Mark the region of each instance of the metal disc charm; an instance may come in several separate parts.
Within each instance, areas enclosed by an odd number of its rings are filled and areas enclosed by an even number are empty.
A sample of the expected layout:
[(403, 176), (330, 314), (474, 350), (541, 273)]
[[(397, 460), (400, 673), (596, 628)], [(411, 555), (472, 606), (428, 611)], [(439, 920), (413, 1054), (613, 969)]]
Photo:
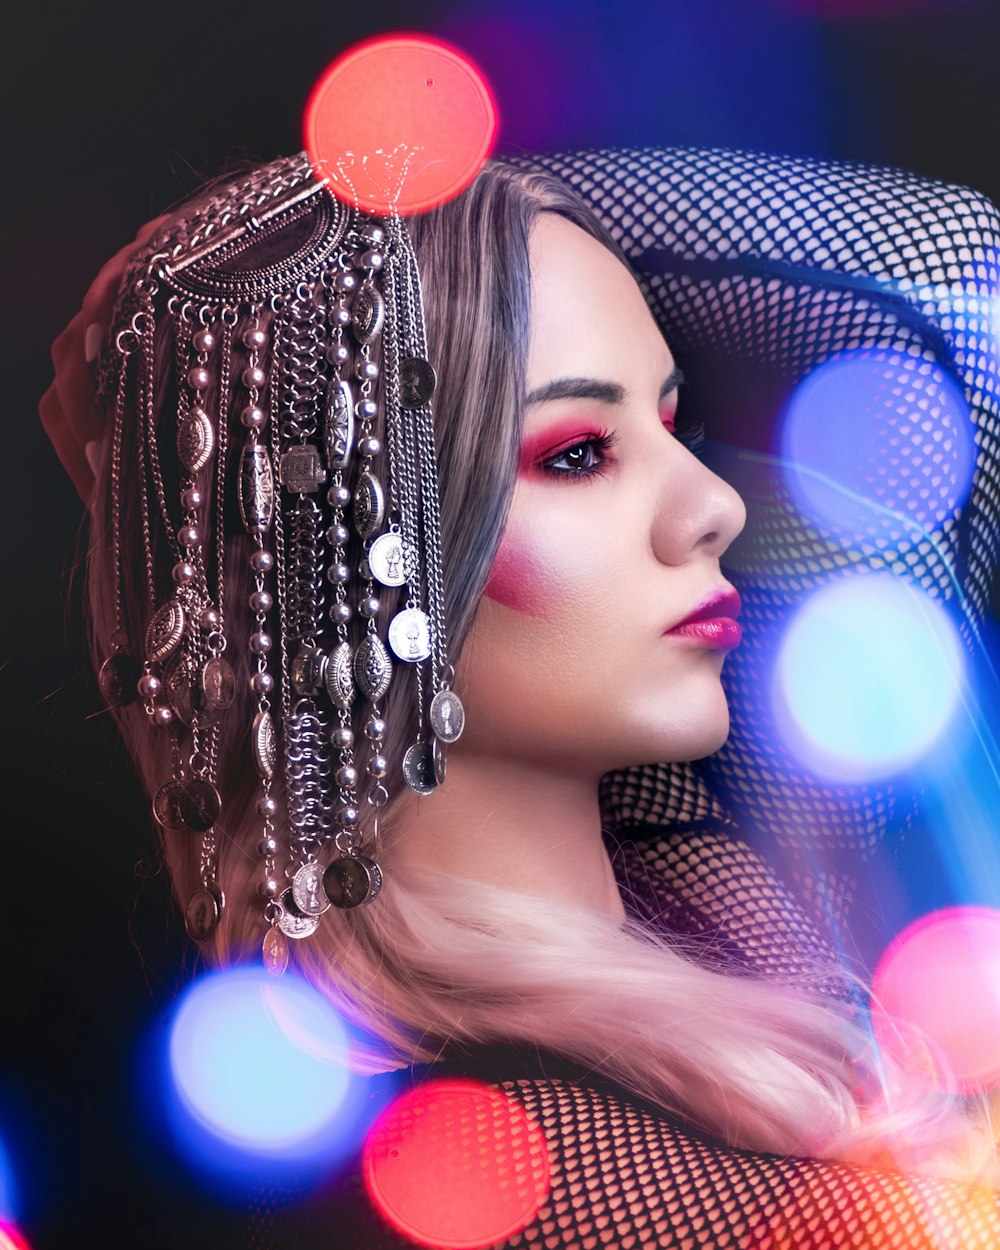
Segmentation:
[(275, 977), (281, 976), (287, 968), (289, 960), (289, 954), (287, 942), (282, 932), (275, 926), (271, 926), (265, 935), (262, 947), (262, 956), (264, 965), (268, 973)]
[(375, 703), (384, 696), (389, 687), (392, 675), (392, 662), (386, 649), (377, 636), (369, 634), (358, 646), (354, 660), (354, 674), (357, 685), (366, 698)]
[(200, 684), (203, 706), (210, 714), (225, 711), (234, 702), (236, 691), (236, 679), (232, 668), (226, 660), (219, 655), (209, 659), (203, 667), (200, 678)]
[(361, 344), (371, 343), (382, 331), (385, 313), (385, 305), (382, 297), (371, 281), (365, 281), (358, 290), (352, 305), (352, 326), (356, 337)]
[(430, 722), (436, 736), (444, 742), (451, 743), (457, 740), (463, 731), (465, 718), (464, 707), (458, 695), (448, 689), (442, 689), (435, 694), (430, 704), (429, 713)]
[(363, 540), (369, 538), (377, 532), (381, 525), (384, 517), (384, 494), (382, 486), (378, 479), (367, 471), (360, 474), (353, 498), (353, 519), (356, 532)]
[(330, 654), (325, 673), (325, 685), (329, 698), (338, 708), (347, 709), (353, 702), (356, 693), (353, 672), (353, 659), (350, 644), (345, 641), (337, 645)]
[(331, 903), (340, 909), (349, 909), (372, 902), (379, 894), (382, 884), (382, 873), (377, 863), (367, 857), (356, 855), (347, 855), (332, 861), (324, 873), (323, 884)]
[(441, 786), (444, 782), (446, 773), (446, 754), (444, 745), (436, 736), (432, 739), (431, 746), (431, 752), (434, 775), (436, 783)]
[(273, 777), (277, 762), (277, 745), (273, 719), (268, 711), (257, 712), (252, 724), (251, 735), (251, 743), (254, 760), (258, 773), (262, 779), (269, 780)]
[(157, 610), (149, 624), (146, 635), (147, 658), (152, 663), (159, 663), (171, 656), (179, 645), (183, 635), (185, 620), (183, 608), (177, 600), (172, 599)]
[(402, 585), (407, 579), (408, 574), (406, 553), (401, 534), (390, 532), (381, 535), (372, 542), (367, 554), (367, 560), (371, 576), (383, 585), (389, 587)]
[(347, 381), (331, 382), (327, 396), (327, 406), (324, 429), (325, 435), (325, 447), (328, 468), (332, 471), (346, 467), (349, 461), (354, 439), (354, 401), (350, 385)]
[(242, 450), (239, 465), (239, 508), (244, 527), (250, 534), (261, 535), (269, 529), (273, 518), (274, 498), (274, 482), (270, 459), (265, 447), (259, 442), (252, 441), (245, 444)]
[(219, 902), (215, 894), (209, 889), (201, 888), (192, 895), (185, 908), (185, 928), (189, 936), (197, 942), (202, 942), (211, 937), (218, 925), (220, 918)]
[(323, 889), (323, 867), (317, 862), (313, 861), (302, 865), (292, 878), (291, 895), (297, 909), (304, 916), (318, 916), (324, 913), (331, 904)]
[(410, 788), (421, 794), (428, 794), (437, 788), (433, 759), (430, 746), (424, 742), (416, 742), (409, 747), (403, 757), (402, 768), (404, 778)]
[(430, 622), (428, 616), (419, 608), (405, 608), (394, 616), (388, 627), (388, 640), (395, 654), (402, 660), (413, 663), (419, 662), (429, 657), (431, 653), (430, 636)]
[(180, 810), (181, 786), (172, 779), (160, 787), (154, 797), (153, 804), (153, 814), (158, 823), (165, 829), (172, 831), (184, 831), (189, 828)]
[(214, 449), (215, 436), (212, 424), (206, 412), (198, 407), (194, 407), (179, 424), (177, 434), (177, 451), (180, 462), (189, 473), (194, 474), (205, 466), (211, 457)]
[(217, 789), (212, 783), (200, 778), (191, 778), (182, 783), (178, 809), (187, 827), (195, 832), (202, 833), (212, 828), (221, 811), (221, 798)]
[(124, 707), (134, 702), (138, 696), (136, 687), (141, 673), (141, 668), (137, 660), (123, 652), (118, 652), (106, 659), (100, 669), (98, 678), (101, 695), (108, 707)]
[(319, 925), (319, 918), (315, 915), (305, 915), (300, 912), (294, 901), (291, 886), (281, 894), (279, 901), (281, 912), (277, 920), (277, 926), (286, 937), (298, 940), (311, 936)]
[(420, 357), (409, 357), (401, 360), (399, 366), (399, 378), (400, 402), (403, 407), (409, 409), (418, 409), (428, 403), (432, 396), (436, 386), (436, 374), (429, 361)]
[(295, 690), (299, 695), (308, 696), (315, 694), (323, 687), (328, 660), (327, 654), (317, 647), (303, 645), (295, 656), (290, 667), (290, 679)]

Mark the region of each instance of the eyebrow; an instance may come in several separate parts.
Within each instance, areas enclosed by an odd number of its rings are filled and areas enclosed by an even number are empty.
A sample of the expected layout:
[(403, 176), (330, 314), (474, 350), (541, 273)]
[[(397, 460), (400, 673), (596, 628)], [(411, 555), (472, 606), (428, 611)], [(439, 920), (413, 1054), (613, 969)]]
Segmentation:
[[(618, 383), (586, 378), (565, 378), (549, 382), (529, 393), (526, 399), (526, 405), (550, 402), (561, 399), (591, 399), (611, 405), (623, 404), (626, 394), (625, 388)], [(678, 388), (684, 379), (683, 371), (675, 366), (662, 385), (659, 395), (661, 400)]]

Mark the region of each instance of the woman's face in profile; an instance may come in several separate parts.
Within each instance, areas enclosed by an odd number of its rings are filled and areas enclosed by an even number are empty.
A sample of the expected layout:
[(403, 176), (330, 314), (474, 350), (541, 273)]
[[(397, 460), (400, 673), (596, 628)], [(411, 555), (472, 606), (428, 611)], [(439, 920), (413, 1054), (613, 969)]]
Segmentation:
[(470, 713), (463, 748), (553, 763), (594, 774), (635, 763), (698, 758), (720, 747), (728, 731), (728, 711), (719, 680), (725, 654), (739, 640), (732, 599), (704, 612), (717, 620), (677, 631), (679, 624), (731, 590), (720, 573), (719, 558), (744, 524), (745, 510), (736, 492), (702, 465), (673, 433), (678, 400), (675, 363), (631, 274), (602, 245), (562, 217), (541, 214), (532, 233), (532, 323), (527, 375), (528, 400), (517, 482), (505, 533), (460, 664), (461, 692)]

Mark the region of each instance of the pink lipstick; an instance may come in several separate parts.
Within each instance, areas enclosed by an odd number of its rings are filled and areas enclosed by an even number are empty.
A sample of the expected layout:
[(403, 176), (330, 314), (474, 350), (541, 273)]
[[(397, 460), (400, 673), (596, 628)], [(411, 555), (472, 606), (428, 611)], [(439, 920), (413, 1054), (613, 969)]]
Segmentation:
[(680, 622), (666, 631), (664, 636), (687, 638), (710, 649), (725, 650), (731, 649), (738, 645), (742, 637), (742, 630), (736, 619), (742, 609), (739, 594), (734, 590), (728, 589), (713, 594)]

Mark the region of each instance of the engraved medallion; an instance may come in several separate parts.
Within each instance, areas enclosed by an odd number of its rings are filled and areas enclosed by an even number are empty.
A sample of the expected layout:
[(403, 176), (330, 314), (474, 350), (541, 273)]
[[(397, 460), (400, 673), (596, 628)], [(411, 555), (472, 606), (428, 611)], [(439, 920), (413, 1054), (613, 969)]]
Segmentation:
[(419, 662), (429, 657), (431, 653), (429, 617), (419, 608), (405, 608), (393, 617), (388, 628), (388, 640), (395, 654), (402, 660), (409, 662)]
[(210, 713), (218, 713), (228, 709), (235, 699), (236, 689), (236, 679), (232, 668), (226, 660), (219, 655), (209, 659), (203, 667), (200, 678), (201, 702), (206, 711)]
[(137, 685), (142, 670), (137, 660), (123, 652), (118, 652), (106, 659), (100, 668), (98, 680), (101, 696), (108, 707), (122, 707), (130, 705), (138, 698)]
[(457, 740), (463, 731), (465, 718), (464, 707), (458, 695), (448, 689), (442, 689), (435, 694), (430, 704), (429, 713), (430, 722), (436, 736), (444, 742), (451, 743)]
[(180, 462), (189, 473), (195, 474), (206, 465), (213, 453), (215, 438), (213, 427), (207, 413), (199, 407), (193, 407), (178, 425), (177, 436), (177, 451)]
[(421, 408), (431, 400), (436, 384), (435, 370), (427, 360), (419, 357), (409, 357), (401, 360), (399, 366), (399, 378), (400, 402), (403, 407), (410, 409)]
[(444, 745), (435, 735), (431, 742), (431, 752), (434, 775), (436, 783), (440, 786), (444, 783), (446, 772), (446, 750)]
[(323, 884), (331, 903), (340, 909), (348, 909), (372, 902), (379, 894), (382, 884), (382, 872), (374, 861), (363, 856), (349, 855), (333, 860), (324, 873)]
[(172, 599), (157, 610), (149, 624), (146, 635), (147, 658), (152, 663), (160, 663), (174, 653), (179, 645), (183, 634), (185, 619), (183, 608), (176, 599)]
[(221, 811), (221, 799), (218, 791), (212, 783), (200, 778), (190, 778), (180, 784), (179, 811), (187, 827), (195, 832), (202, 833), (212, 828)]
[(329, 698), (339, 708), (348, 709), (355, 698), (355, 688), (353, 672), (353, 659), (350, 644), (345, 641), (336, 646), (329, 656), (325, 674), (325, 685)]
[(384, 696), (390, 684), (392, 673), (392, 663), (387, 651), (379, 638), (374, 635), (367, 635), (357, 648), (354, 660), (354, 674), (357, 685), (365, 697), (375, 703)]
[(261, 443), (252, 441), (245, 444), (242, 450), (239, 465), (239, 508), (244, 527), (251, 534), (263, 534), (269, 529), (273, 518), (274, 502), (274, 483), (270, 459), (266, 449)]
[(421, 794), (429, 794), (438, 787), (434, 772), (434, 764), (429, 744), (422, 742), (416, 742), (409, 747), (403, 757), (402, 768), (404, 778), (411, 789)]
[(153, 814), (158, 823), (165, 829), (172, 831), (184, 831), (189, 828), (180, 810), (181, 786), (172, 779), (160, 787), (154, 797), (153, 804)]
[(298, 940), (311, 936), (315, 932), (320, 918), (316, 915), (304, 915), (297, 907), (294, 901), (291, 886), (282, 893), (279, 902), (281, 912), (277, 921), (277, 926), (286, 937)]
[(277, 762), (277, 745), (273, 719), (268, 711), (261, 711), (255, 715), (251, 731), (251, 746), (255, 764), (262, 779), (270, 780), (273, 776)]
[(384, 494), (382, 486), (378, 479), (367, 471), (360, 474), (353, 498), (353, 518), (355, 530), (363, 540), (375, 534), (381, 525), (384, 517)]
[(281, 976), (287, 968), (289, 960), (289, 954), (287, 942), (282, 932), (275, 926), (271, 926), (265, 935), (262, 946), (262, 957), (265, 968), (269, 974), (275, 977)]
[(352, 326), (356, 337), (360, 343), (367, 344), (374, 340), (381, 332), (384, 323), (385, 309), (383, 298), (372, 282), (368, 280), (363, 283), (357, 292), (352, 305)]
[(208, 939), (214, 932), (220, 920), (220, 911), (217, 898), (209, 889), (201, 888), (192, 895), (185, 908), (185, 927), (188, 934), (195, 941), (202, 942)]
[(327, 396), (327, 406), (325, 422), (325, 445), (327, 464), (331, 471), (346, 467), (349, 461), (354, 439), (354, 402), (350, 384), (344, 381), (330, 383)]
[(318, 647), (302, 646), (295, 656), (290, 667), (290, 679), (298, 695), (307, 696), (317, 693), (323, 686), (328, 659), (326, 653)]
[(316, 492), (327, 478), (318, 449), (310, 444), (301, 444), (291, 448), (282, 455), (279, 464), (279, 479), (289, 492), (302, 494)]
[(323, 867), (317, 862), (313, 861), (302, 865), (296, 872), (292, 879), (291, 892), (297, 910), (304, 916), (319, 916), (328, 909), (330, 902), (323, 889)]
[(389, 532), (381, 535), (373, 541), (367, 555), (367, 559), (371, 576), (385, 586), (390, 587), (402, 585), (407, 580), (407, 566), (406, 553), (401, 534)]

